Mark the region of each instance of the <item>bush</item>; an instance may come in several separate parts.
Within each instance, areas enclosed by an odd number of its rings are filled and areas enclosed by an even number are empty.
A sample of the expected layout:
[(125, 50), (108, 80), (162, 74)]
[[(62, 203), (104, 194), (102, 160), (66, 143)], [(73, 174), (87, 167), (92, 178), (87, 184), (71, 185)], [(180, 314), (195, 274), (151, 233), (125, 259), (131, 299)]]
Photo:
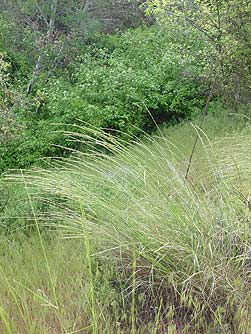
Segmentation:
[(181, 35), (178, 41), (168, 31), (152, 28), (129, 31), (119, 38), (111, 36), (110, 39), (116, 43), (116, 49), (111, 52), (111, 46), (99, 48), (90, 47), (89, 52), (80, 58), (80, 63), (75, 64), (70, 80), (55, 79), (50, 81), (48, 89), (48, 112), (55, 117), (61, 117), (68, 122), (78, 118), (99, 127), (107, 127), (128, 133), (139, 134), (139, 130), (148, 130), (154, 127), (149, 112), (158, 123), (192, 116), (201, 106), (203, 102), (203, 84), (197, 76), (203, 74), (203, 68), (196, 57), (198, 51), (195, 48), (186, 54), (181, 54)]
[[(70, 64), (64, 71), (56, 71), (44, 87), (47, 73), (41, 73), (34, 92), (29, 98), (26, 106), (22, 106), (15, 112), (23, 126), (17, 138), (0, 149), (0, 169), (27, 167), (35, 163), (41, 163), (39, 159), (48, 156), (61, 156), (66, 154), (66, 150), (58, 147), (66, 145), (63, 134), (57, 131), (65, 128), (56, 124), (65, 124), (69, 130), (70, 125), (79, 124), (86, 122), (99, 128), (109, 128), (111, 132), (127, 140), (132, 135), (138, 136), (144, 131), (151, 131), (154, 127), (155, 123), (171, 122), (191, 117), (200, 110), (204, 102), (205, 89), (202, 78), (204, 74), (203, 61), (199, 59), (204, 46), (193, 37), (190, 41), (182, 33), (155, 27), (130, 30), (121, 35), (107, 36), (100, 35), (86, 48), (86, 52), (75, 62)], [(70, 148), (79, 149), (81, 144), (72, 142)]]

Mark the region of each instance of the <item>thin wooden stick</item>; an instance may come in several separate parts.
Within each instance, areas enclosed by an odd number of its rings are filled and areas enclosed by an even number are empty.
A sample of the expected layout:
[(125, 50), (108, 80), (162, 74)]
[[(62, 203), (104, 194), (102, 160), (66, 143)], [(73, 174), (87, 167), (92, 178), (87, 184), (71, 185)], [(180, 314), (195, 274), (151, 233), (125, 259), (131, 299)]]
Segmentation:
[[(200, 123), (199, 128), (202, 128), (203, 124), (205, 120), (206, 115), (208, 114), (209, 104), (211, 101), (213, 96), (216, 80), (215, 78), (212, 84), (211, 83), (210, 91), (207, 98), (201, 122)], [(199, 138), (198, 132), (193, 146), (192, 151), (190, 155), (188, 164), (185, 175), (185, 179), (187, 180), (189, 173), (191, 167), (192, 161), (194, 154)]]

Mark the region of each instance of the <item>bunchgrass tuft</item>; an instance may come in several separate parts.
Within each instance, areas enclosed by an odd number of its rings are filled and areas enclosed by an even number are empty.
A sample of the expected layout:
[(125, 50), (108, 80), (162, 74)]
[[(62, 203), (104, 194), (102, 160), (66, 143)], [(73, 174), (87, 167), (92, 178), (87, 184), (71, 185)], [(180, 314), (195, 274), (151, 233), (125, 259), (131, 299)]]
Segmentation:
[[(190, 131), (199, 136), (200, 140), (187, 179), (185, 175), (189, 159), (186, 138), (182, 139), (185, 149), (178, 143), (173, 142), (167, 135), (149, 137), (126, 146), (107, 133), (88, 127), (79, 131), (65, 133), (70, 140), (79, 140), (89, 147), (89, 153), (74, 152), (70, 158), (53, 163), (54, 167), (47, 170), (36, 170), (8, 176), (9, 180), (25, 184), (40, 242), (40, 252), (44, 260), (42, 276), (48, 275), (50, 297), (45, 290), (33, 292), (33, 298), (44, 302), (60, 328), (55, 333), (81, 332), (86, 333), (217, 333), (229, 333), (248, 334), (251, 330), (250, 306), (251, 252), (250, 218), (251, 202), (249, 198), (251, 169), (250, 164), (250, 129), (212, 140), (204, 131), (190, 124)], [(12, 301), (16, 300), (15, 310), (22, 315), (24, 326), (33, 321), (29, 317), (29, 302), (21, 295), (34, 290), (31, 282), (19, 281), (19, 296), (13, 289), (14, 281), (9, 280), (12, 275), (5, 274), (9, 286), (6, 290)], [(54, 238), (63, 249), (58, 249), (59, 262), (66, 268), (51, 267), (49, 256), (51, 250), (47, 251), (44, 242), (52, 247)], [(75, 325), (73, 318), (68, 319), (66, 312), (69, 307), (71, 317), (77, 309), (86, 314), (84, 320), (76, 314)], [(10, 331), (8, 311), (9, 305), (4, 313), (3, 325)], [(79, 290), (88, 299), (80, 301), (77, 295)], [(62, 274), (69, 264), (70, 276)], [(64, 286), (71, 290), (61, 296)], [(36, 212), (33, 202), (41, 209)], [(74, 285), (62, 281), (63, 277)], [(52, 251), (54, 260), (58, 257)]]

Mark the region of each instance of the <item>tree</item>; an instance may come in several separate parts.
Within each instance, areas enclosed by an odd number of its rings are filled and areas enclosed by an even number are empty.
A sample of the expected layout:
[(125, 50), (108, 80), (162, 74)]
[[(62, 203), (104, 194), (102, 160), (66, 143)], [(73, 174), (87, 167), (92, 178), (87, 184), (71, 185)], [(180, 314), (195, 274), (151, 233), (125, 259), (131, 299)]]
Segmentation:
[[(51, 0), (51, 6), (49, 23), (46, 19), (45, 16), (43, 16), (46, 23), (47, 23), (48, 27), (48, 28), (45, 39), (46, 39), (46, 43), (49, 43), (51, 41), (53, 32), (54, 32), (56, 15), (58, 3), (58, 0)], [(28, 84), (27, 89), (27, 94), (31, 93), (35, 80), (40, 71), (42, 67), (43, 55), (43, 50), (41, 50), (41, 52), (39, 55), (33, 71), (32, 77)]]
[(146, 1), (139, 0), (141, 1), (133, 0), (105, 0), (107, 1), (99, 0), (93, 0), (92, 5), (93, 6), (89, 6), (89, 11), (91, 16), (95, 17), (102, 23), (102, 27), (104, 31), (109, 33), (120, 30), (133, 27), (137, 27), (144, 23), (148, 24), (152, 22), (150, 18), (146, 16), (143, 9), (141, 5)]
[(251, 29), (250, 25), (251, 19), (251, 2), (247, 0), (152, 0), (147, 0), (147, 13), (156, 15), (161, 22), (172, 23), (182, 26), (184, 30), (189, 29), (193, 29), (197, 31), (201, 37), (208, 43), (207, 56), (211, 77), (217, 78), (217, 86), (225, 100), (244, 103), (251, 102), (250, 96), (251, 50)]
[(11, 68), (11, 64), (6, 61), (6, 55), (0, 52), (0, 144), (5, 142), (5, 145), (17, 135), (22, 126), (18, 121), (15, 114), (14, 110), (18, 104), (24, 103), (21, 98), (20, 94), (12, 87), (9, 73)]
[[(92, 3), (92, 0), (71, 1), (61, 0), (11, 0), (1, 4), (0, 11), (0, 17), (6, 24), (11, 21), (12, 27), (13, 42), (8, 47), (8, 32), (1, 38), (6, 40), (5, 45), (6, 49), (12, 49), (18, 51), (27, 52), (27, 59), (34, 64), (31, 76), (26, 89), (27, 94), (31, 93), (38, 75), (43, 71), (47, 73), (46, 77), (59, 66), (63, 66), (64, 59), (68, 58), (70, 54), (74, 54), (77, 48), (81, 49), (87, 34), (97, 30), (96, 19), (89, 17), (88, 14), (89, 7)], [(75, 47), (71, 48), (72, 44)]]
[[(54, 70), (68, 64), (73, 60), (76, 55), (80, 54), (85, 44), (85, 39), (93, 32), (101, 30), (107, 32), (111, 32), (131, 26), (139, 26), (145, 17), (136, 0), (108, 0), (106, 1), (100, 0), (10, 0), (1, 2), (0, 9), (0, 16), (7, 22), (11, 22), (12, 26), (12, 45), (19, 51), (27, 51), (27, 59), (34, 64), (27, 84), (26, 93), (31, 93), (38, 78), (41, 73), (48, 72), (45, 76), (45, 82)], [(4, 46), (9, 49), (9, 35)]]

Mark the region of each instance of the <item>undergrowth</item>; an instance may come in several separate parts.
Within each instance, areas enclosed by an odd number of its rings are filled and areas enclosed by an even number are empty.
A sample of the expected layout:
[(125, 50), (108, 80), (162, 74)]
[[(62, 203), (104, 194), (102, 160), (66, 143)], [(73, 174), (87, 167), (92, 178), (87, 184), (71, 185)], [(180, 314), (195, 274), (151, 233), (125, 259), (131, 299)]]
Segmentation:
[[(74, 152), (69, 158), (54, 162), (54, 167), (46, 170), (37, 169), (8, 175), (7, 179), (23, 186), (23, 197), (28, 197), (30, 220), (37, 232), (31, 237), (24, 236), (20, 231), (10, 235), (2, 236), (1, 255), (1, 305), (0, 312), (2, 332), (9, 333), (173, 333), (228, 333), (247, 334), (251, 332), (250, 291), (250, 186), (250, 126), (234, 131), (229, 120), (229, 131), (222, 136), (211, 126), (212, 141), (209, 131), (203, 131), (194, 124), (185, 124), (154, 137), (149, 136), (126, 147), (105, 132), (87, 126), (80, 134), (77, 126), (75, 132), (65, 133), (69, 140), (79, 140), (90, 147), (89, 153)], [(184, 177), (195, 134), (200, 140), (193, 159), (188, 179)], [(188, 142), (186, 133), (193, 134), (193, 138)]]

